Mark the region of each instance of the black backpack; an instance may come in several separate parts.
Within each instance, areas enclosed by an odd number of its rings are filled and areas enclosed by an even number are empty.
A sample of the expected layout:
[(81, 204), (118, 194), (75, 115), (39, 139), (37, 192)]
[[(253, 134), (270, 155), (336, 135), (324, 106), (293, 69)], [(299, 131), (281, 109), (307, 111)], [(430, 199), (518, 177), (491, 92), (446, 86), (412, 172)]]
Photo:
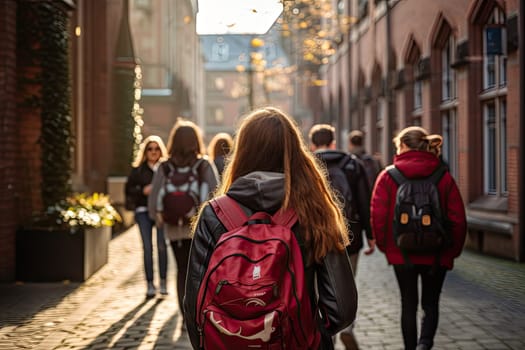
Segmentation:
[(340, 200), (344, 205), (344, 213), (347, 220), (353, 219), (354, 212), (353, 207), (353, 199), (352, 186), (353, 180), (357, 174), (358, 168), (353, 158), (353, 155), (347, 154), (338, 162), (327, 162), (327, 167), (330, 183)]
[(379, 161), (368, 154), (363, 154), (362, 156), (358, 156), (362, 163), (366, 173), (370, 186), (373, 187), (376, 179), (378, 175), (381, 170), (381, 166)]
[(197, 213), (200, 202), (200, 186), (199, 169), (202, 159), (198, 159), (191, 167), (177, 167), (171, 161), (167, 161), (161, 165), (164, 172), (165, 178), (162, 216), (164, 221), (169, 224), (180, 226), (189, 224), (192, 217)]
[(387, 168), (388, 173), (398, 185), (395, 204), (393, 230), (395, 243), (401, 250), (407, 260), (407, 253), (424, 255), (431, 254), (439, 255), (441, 251), (451, 245), (451, 236), (446, 229), (446, 220), (441, 208), (437, 185), (447, 169), (441, 165), (428, 177), (407, 179), (396, 167), (392, 165)]

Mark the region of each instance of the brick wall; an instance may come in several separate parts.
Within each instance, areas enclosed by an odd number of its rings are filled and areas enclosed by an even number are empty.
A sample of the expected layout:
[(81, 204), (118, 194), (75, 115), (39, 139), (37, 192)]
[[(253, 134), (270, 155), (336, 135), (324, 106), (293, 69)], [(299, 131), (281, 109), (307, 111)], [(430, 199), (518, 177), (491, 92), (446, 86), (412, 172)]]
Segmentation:
[(0, 3), (0, 48), (0, 141), (0, 176), (0, 282), (14, 279), (15, 249), (15, 236), (16, 220), (14, 200), (17, 158), (16, 158), (18, 143), (16, 136), (16, 107), (15, 100), (16, 78), (16, 0), (5, 0)]

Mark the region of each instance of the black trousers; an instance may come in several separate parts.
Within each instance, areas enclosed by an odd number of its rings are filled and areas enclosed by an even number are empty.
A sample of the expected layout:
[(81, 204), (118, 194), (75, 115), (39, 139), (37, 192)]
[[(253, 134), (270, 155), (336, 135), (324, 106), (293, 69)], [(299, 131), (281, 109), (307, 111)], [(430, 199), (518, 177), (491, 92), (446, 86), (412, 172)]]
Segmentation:
[(184, 319), (183, 299), (185, 292), (185, 286), (188, 264), (189, 255), (191, 244), (191, 239), (185, 239), (183, 240), (170, 241), (174, 256), (176, 261), (177, 267), (177, 289), (179, 308), (181, 313)]
[[(446, 274), (446, 268), (426, 265), (394, 265), (394, 269), (401, 295), (401, 324), (405, 350), (414, 350), (418, 344), (425, 344), (430, 349), (433, 345), (433, 340), (437, 329), (439, 317), (439, 300), (443, 284)], [(422, 288), (421, 295), (421, 303), (423, 314), (421, 325), (421, 331), (418, 342), (417, 323), (417, 313), (419, 301), (418, 284), (418, 279), (420, 275)]]

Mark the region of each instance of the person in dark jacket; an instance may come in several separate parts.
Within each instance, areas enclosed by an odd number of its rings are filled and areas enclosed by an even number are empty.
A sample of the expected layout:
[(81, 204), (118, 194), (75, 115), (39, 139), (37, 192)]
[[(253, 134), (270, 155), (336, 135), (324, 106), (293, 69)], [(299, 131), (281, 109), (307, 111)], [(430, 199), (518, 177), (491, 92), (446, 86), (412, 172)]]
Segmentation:
[[(345, 166), (344, 170), (347, 175), (348, 183), (351, 193), (349, 196), (351, 210), (349, 217), (345, 217), (351, 229), (351, 244), (347, 246), (347, 250), (355, 277), (357, 270), (358, 259), (360, 250), (363, 248), (363, 235), (362, 231), (365, 231), (369, 247), (364, 253), (368, 255), (373, 253), (375, 249), (375, 242), (373, 238), (370, 226), (370, 203), (371, 189), (368, 180), (367, 174), (363, 164), (356, 156), (336, 149), (335, 130), (333, 126), (326, 124), (316, 124), (310, 130), (309, 134), (310, 144), (310, 148), (319, 159), (324, 162), (325, 167), (337, 166), (346, 157), (350, 157), (349, 161)], [(353, 333), (351, 326), (340, 333), (340, 337), (347, 350), (353, 350), (358, 349), (358, 345)]]
[[(432, 348), (439, 318), (439, 299), (447, 270), (452, 269), (454, 260), (462, 251), (466, 234), (466, 219), (464, 205), (458, 187), (447, 170), (437, 185), (441, 207), (448, 222), (447, 228), (452, 236), (453, 245), (442, 251), (439, 258), (434, 254), (405, 254), (410, 263), (407, 262), (403, 253), (395, 244), (393, 231), (394, 211), (396, 199), (397, 184), (385, 169), (379, 175), (371, 198), (371, 221), (372, 229), (378, 248), (384, 253), (389, 264), (393, 265), (401, 296), (401, 325), (405, 349), (410, 350), (423, 350)], [(398, 151), (393, 163), (406, 178), (421, 178), (430, 176), (440, 165), (439, 157), (442, 140), (441, 135), (429, 135), (427, 131), (420, 127), (413, 126), (404, 129), (393, 139)], [(418, 289), (418, 279), (420, 275), (422, 285), (421, 300), (423, 315), (419, 339), (417, 329)]]
[[(266, 107), (252, 112), (243, 121), (236, 135), (230, 160), (225, 169), (222, 182), (215, 195), (229, 195), (250, 213), (264, 211), (272, 214), (281, 209), (294, 208), (299, 221), (291, 228), (300, 243), (305, 267), (305, 283), (315, 310), (320, 312), (319, 328), (321, 335), (321, 349), (333, 349), (332, 336), (354, 321), (357, 308), (357, 293), (348, 256), (344, 247), (348, 244), (348, 233), (342, 211), (335, 195), (330, 189), (314, 157), (308, 150), (294, 121), (280, 110), (272, 107)], [(219, 220), (210, 204), (204, 204), (194, 225), (184, 302), (189, 337), (194, 348), (199, 349), (200, 336), (197, 328), (196, 297), (210, 257), (219, 238), (226, 230)], [(317, 317), (311, 315), (303, 317)]]
[[(156, 295), (156, 288), (154, 283), (153, 268), (153, 257), (152, 234), (155, 221), (148, 216), (148, 197), (152, 188), (151, 184), (154, 173), (160, 162), (166, 158), (167, 154), (166, 148), (161, 138), (155, 135), (150, 135), (142, 142), (132, 165), (133, 167), (127, 179), (125, 187), (125, 191), (127, 207), (135, 211), (135, 220), (138, 225), (143, 245), (143, 254), (145, 273), (147, 284), (147, 288), (146, 297), (150, 298)], [(167, 268), (167, 254), (166, 245), (163, 228), (156, 226), (157, 240), (157, 249), (160, 280), (160, 293), (164, 295), (167, 294), (166, 278)]]
[(382, 166), (380, 160), (371, 155), (372, 154), (367, 153), (364, 147), (364, 133), (360, 130), (352, 130), (348, 135), (348, 151), (358, 157), (362, 162), (366, 171), (368, 177), (369, 183), (371, 188), (373, 188), (376, 179), (379, 173), (383, 167)]

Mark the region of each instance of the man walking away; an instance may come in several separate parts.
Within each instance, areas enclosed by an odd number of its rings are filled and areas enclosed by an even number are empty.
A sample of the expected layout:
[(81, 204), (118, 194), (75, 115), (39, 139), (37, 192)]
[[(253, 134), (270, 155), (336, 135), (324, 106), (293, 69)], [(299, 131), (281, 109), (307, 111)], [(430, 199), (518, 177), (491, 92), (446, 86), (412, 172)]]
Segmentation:
[(371, 188), (373, 188), (376, 179), (379, 173), (383, 167), (378, 159), (367, 153), (364, 147), (364, 133), (359, 130), (352, 130), (348, 135), (348, 151), (358, 157), (362, 162), (364, 166), (368, 179)]
[[(347, 248), (354, 275), (356, 274), (359, 253), (363, 245), (362, 230), (366, 232), (369, 249), (365, 250), (366, 255), (373, 253), (375, 246), (370, 227), (370, 202), (371, 190), (366, 171), (362, 162), (354, 155), (341, 151), (336, 150), (335, 128), (327, 124), (317, 124), (312, 127), (309, 133), (310, 148), (325, 164), (329, 174), (331, 185), (337, 192), (344, 204), (346, 218), (352, 231), (351, 243)], [(352, 326), (341, 331), (341, 339), (347, 350), (359, 349), (353, 334)], [(339, 171), (344, 175), (338, 177)], [(341, 178), (347, 181), (342, 184)]]

